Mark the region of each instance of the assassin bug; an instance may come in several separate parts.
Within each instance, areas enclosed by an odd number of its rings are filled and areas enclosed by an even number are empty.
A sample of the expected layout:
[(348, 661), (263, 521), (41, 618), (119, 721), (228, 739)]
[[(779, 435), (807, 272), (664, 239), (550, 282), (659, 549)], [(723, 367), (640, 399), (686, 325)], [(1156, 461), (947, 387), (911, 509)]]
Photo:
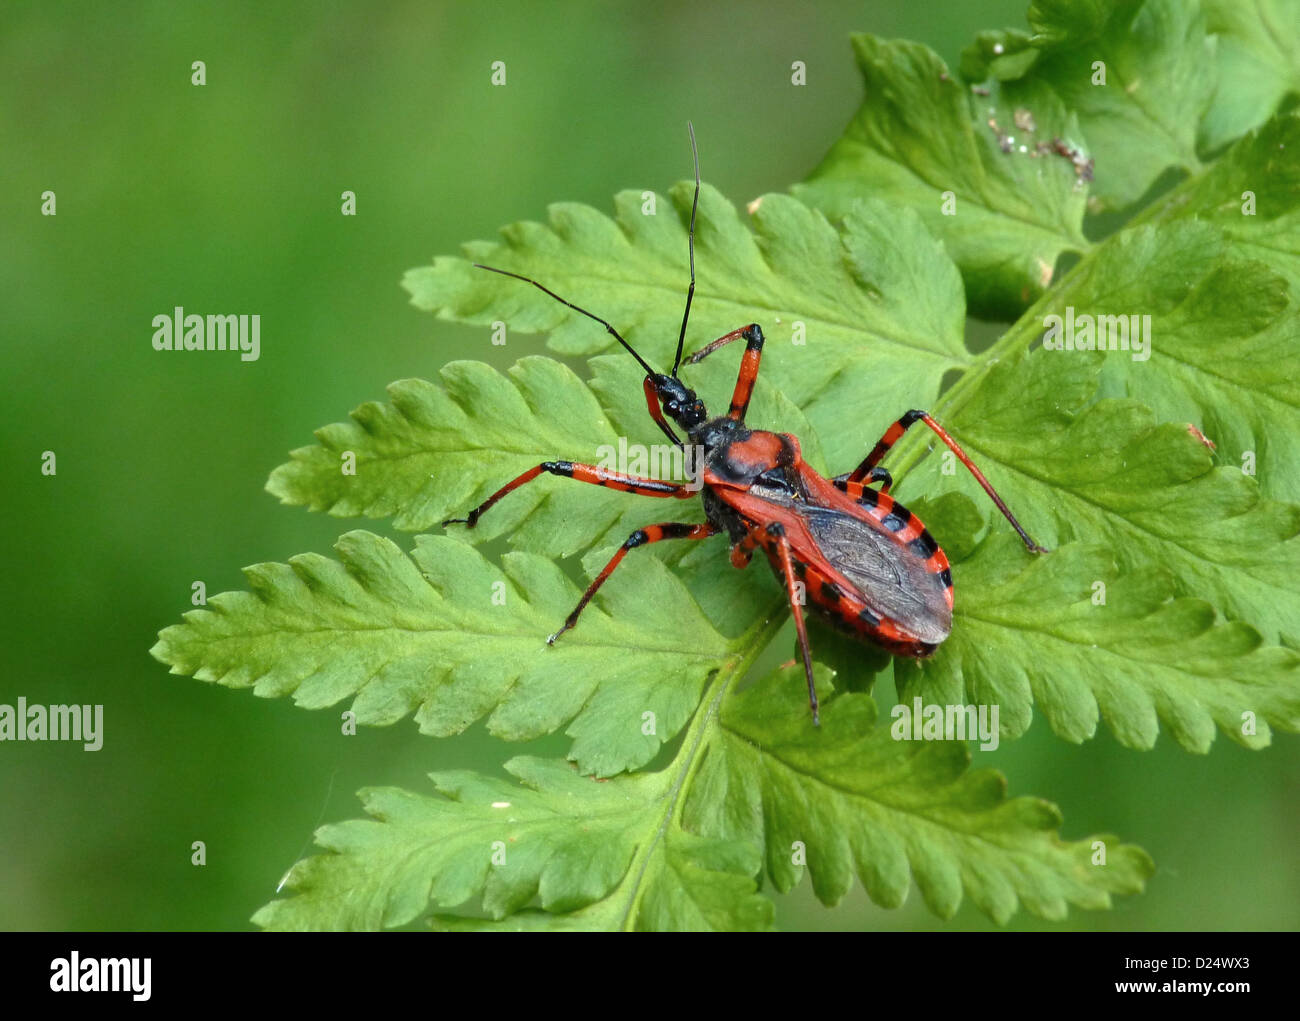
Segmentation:
[[(762, 550), (789, 598), (807, 681), (814, 725), (820, 721), (800, 584), (815, 609), (841, 629), (899, 656), (926, 658), (951, 633), (953, 586), (948, 560), (919, 519), (889, 495), (893, 478), (879, 462), (909, 427), (919, 421), (931, 428), (972, 474), (1032, 553), (1048, 552), (1031, 539), (979, 469), (945, 430), (925, 411), (911, 410), (894, 423), (855, 470), (827, 480), (804, 462), (795, 436), (748, 428), (745, 417), (759, 369), (765, 335), (756, 323), (720, 336), (685, 360), (693, 365), (734, 340), (746, 345), (727, 416), (710, 418), (701, 399), (679, 379), (686, 329), (696, 285), (693, 240), (700, 189), (699, 163), (693, 128), (688, 122), (695, 172), (695, 189), (688, 234), (690, 281), (672, 371), (658, 374), (607, 321), (561, 297), (536, 281), (506, 270), (475, 264), (479, 268), (527, 282), (576, 312), (601, 324), (645, 369), (644, 392), (650, 417), (675, 445), (687, 447), (666, 419), (675, 422), (702, 456), (701, 493), (707, 521), (701, 524), (668, 522), (644, 526), (630, 535), (587, 589), (561, 628), (547, 639), (549, 645), (576, 624), (583, 609), (631, 549), (668, 539), (703, 539), (725, 532), (731, 541), (731, 563), (746, 568), (757, 548)], [(685, 499), (696, 495), (692, 487), (568, 461), (546, 461), (512, 479), (464, 517), (442, 522), (473, 527), (482, 515), (507, 494), (545, 473), (646, 496)]]

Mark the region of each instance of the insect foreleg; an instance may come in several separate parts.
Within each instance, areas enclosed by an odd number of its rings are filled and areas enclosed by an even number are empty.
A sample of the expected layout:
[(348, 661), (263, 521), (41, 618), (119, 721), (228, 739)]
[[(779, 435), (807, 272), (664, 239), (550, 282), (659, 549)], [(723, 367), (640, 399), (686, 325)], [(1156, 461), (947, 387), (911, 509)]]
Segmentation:
[(754, 323), (722, 336), (691, 355), (687, 360), (688, 365), (697, 363), (726, 344), (739, 339), (745, 339), (747, 343), (727, 417), (737, 421), (744, 421), (758, 372), (765, 338), (760, 327)]

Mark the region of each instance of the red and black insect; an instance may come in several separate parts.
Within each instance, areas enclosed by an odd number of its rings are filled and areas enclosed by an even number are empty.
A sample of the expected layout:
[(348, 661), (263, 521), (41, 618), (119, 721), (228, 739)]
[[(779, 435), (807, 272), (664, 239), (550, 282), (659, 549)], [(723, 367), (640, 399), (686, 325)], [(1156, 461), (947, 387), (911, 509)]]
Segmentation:
[[(549, 644), (573, 627), (590, 600), (630, 549), (667, 539), (703, 539), (725, 532), (731, 541), (731, 562), (739, 569), (748, 565), (756, 549), (762, 550), (789, 597), (807, 680), (814, 725), (819, 715), (800, 588), (815, 609), (841, 629), (899, 656), (926, 658), (951, 633), (953, 585), (947, 558), (919, 519), (889, 495), (893, 478), (878, 462), (913, 423), (922, 422), (932, 429), (974, 476), (1032, 553), (1047, 552), (1030, 538), (978, 468), (942, 427), (924, 411), (910, 410), (893, 424), (856, 469), (827, 480), (803, 461), (795, 436), (748, 428), (745, 417), (759, 368), (765, 336), (755, 323), (718, 338), (685, 360), (693, 365), (732, 341), (745, 340), (745, 350), (727, 416), (710, 418), (701, 399), (678, 378), (695, 284), (693, 241), (700, 182), (694, 132), (688, 124), (695, 165), (695, 192), (688, 235), (690, 282), (672, 372), (658, 374), (607, 321), (557, 295), (533, 279), (484, 265), (480, 268), (528, 282), (575, 311), (600, 323), (645, 369), (644, 391), (650, 416), (673, 444), (687, 447), (664, 416), (676, 423), (702, 457), (701, 494), (707, 521), (701, 524), (669, 522), (645, 526), (631, 534), (588, 588)], [(651, 497), (686, 499), (696, 494), (688, 485), (634, 476), (571, 461), (547, 461), (509, 481), (464, 518), (442, 522), (473, 525), (505, 495), (545, 473)]]

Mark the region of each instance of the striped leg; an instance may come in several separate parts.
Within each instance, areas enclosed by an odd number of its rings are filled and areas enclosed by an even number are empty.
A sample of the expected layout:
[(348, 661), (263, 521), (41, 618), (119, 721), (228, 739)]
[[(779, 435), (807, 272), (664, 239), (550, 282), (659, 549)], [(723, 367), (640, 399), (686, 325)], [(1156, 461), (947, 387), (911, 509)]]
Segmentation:
[[(890, 427), (861, 464), (850, 474), (837, 477), (834, 482), (856, 499), (860, 497), (864, 480), (876, 481), (876, 465), (912, 424), (921, 421), (934, 431), (970, 472), (1018, 534), (1030, 552), (1039, 553), (1051, 551), (1039, 545), (1028, 535), (979, 469), (950, 435), (927, 413), (921, 410), (910, 410)], [(882, 490), (888, 492), (888, 485)]]
[(732, 546), (730, 553), (730, 559), (733, 566), (738, 569), (745, 569), (752, 560), (753, 551), (761, 545), (756, 532), (751, 531)]
[(673, 444), (680, 446), (682, 442), (675, 432), (667, 422), (663, 414), (652, 377), (646, 377), (644, 381), (644, 391), (648, 410), (651, 417)]
[(758, 324), (751, 324), (719, 338), (693, 354), (686, 360), (688, 364), (697, 363), (721, 347), (738, 339), (745, 339), (747, 344), (728, 414), (729, 418), (738, 421), (744, 420), (758, 373), (764, 340), (764, 336)]
[[(893, 479), (891, 474), (888, 470), (878, 466), (872, 466), (867, 473), (867, 477), (863, 480), (858, 480), (860, 484), (868, 486), (881, 483), (880, 492), (887, 494), (893, 485)], [(845, 473), (835, 477), (831, 481), (841, 489), (845, 488), (844, 484), (852, 478), (853, 473)]]
[(819, 726), (819, 706), (813, 674), (809, 642), (801, 602), (797, 595), (796, 582), (789, 544), (784, 528), (780, 523), (774, 522), (766, 527), (766, 532), (769, 537), (786, 588), (795, 622), (801, 654), (803, 659), (814, 726)]
[(545, 473), (571, 478), (587, 483), (645, 496), (691, 498), (696, 494), (685, 485), (640, 477), (616, 472), (596, 466), (564, 461), (550, 461), (541, 464), (523, 473), (497, 491), (462, 519), (448, 519), (442, 522), (443, 527), (452, 523), (464, 523), (473, 528), (481, 516), (505, 495)]
[(579, 616), (596, 592), (616, 568), (630, 549), (667, 539), (704, 539), (716, 534), (718, 529), (710, 523), (697, 524), (683, 523), (662, 523), (647, 526), (632, 533), (586, 590), (577, 605), (559, 630), (548, 637), (547, 643), (552, 644), (565, 632), (575, 626)]

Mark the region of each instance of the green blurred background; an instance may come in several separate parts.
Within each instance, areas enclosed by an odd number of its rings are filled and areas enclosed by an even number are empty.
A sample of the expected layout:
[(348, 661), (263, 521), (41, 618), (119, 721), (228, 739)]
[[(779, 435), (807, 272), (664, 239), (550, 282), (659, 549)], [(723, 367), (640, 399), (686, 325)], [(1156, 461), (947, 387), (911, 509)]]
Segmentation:
[[(613, 193), (631, 187), (663, 191), (690, 172), (684, 121), (694, 119), (707, 178), (739, 202), (806, 175), (845, 124), (861, 95), (846, 36), (853, 30), (923, 40), (951, 61), (978, 28), (1023, 25), (1024, 1), (819, 3), (815, 14), (785, 3), (7, 4), (0, 30), (0, 192), (5, 497), (0, 702), (104, 703), (106, 739), (99, 753), (60, 743), (0, 745), (0, 929), (243, 929), (319, 825), (357, 815), (356, 788), (390, 783), (428, 792), (427, 770), (465, 766), (488, 770), (518, 751), (563, 754), (564, 740), (505, 746), (477, 727), (462, 741), (422, 739), (410, 721), (343, 740), (336, 710), (312, 712), (170, 675), (146, 654), (159, 628), (179, 620), (197, 579), (212, 593), (242, 586), (241, 565), (327, 549), (353, 523), (278, 505), (261, 487), (290, 450), (398, 377), (431, 376), (449, 358), (511, 359), (539, 348), (492, 349), (485, 331), (442, 324), (408, 306), (401, 273), (515, 220), (542, 218), (548, 201), (579, 200), (608, 211)], [(1298, 741), (1251, 755), (1221, 737), (1208, 757), (1186, 755), (1164, 738), (1149, 754), (1120, 749), (1105, 733), (1081, 748), (1058, 741), (1039, 719), (1027, 737), (980, 759), (1007, 770), (1012, 794), (1036, 793), (1061, 804), (1067, 838), (1112, 831), (1149, 849), (1160, 867), (1146, 894), (1057, 925), (1018, 915), (1024, 928), (1293, 928), (1300, 919)], [(260, 312), (262, 358), (154, 352), (151, 317), (178, 304), (199, 312)], [(834, 912), (817, 905), (806, 883), (777, 904), (784, 928), (938, 928), (915, 894), (899, 912), (875, 908), (858, 889)], [(967, 904), (952, 927), (989, 928), (987, 919)], [(790, 61), (807, 62), (808, 86), (790, 86)], [(508, 86), (489, 85), (492, 61), (507, 62)], [(358, 216), (340, 216), (341, 191), (356, 192)], [(41, 451), (57, 453), (57, 477), (39, 474)], [(43, 191), (57, 192), (57, 217), (39, 215)], [(207, 842), (207, 866), (190, 865), (192, 841)], [(193, 60), (206, 61), (207, 85), (190, 85)], [(380, 521), (364, 525), (411, 545)]]

